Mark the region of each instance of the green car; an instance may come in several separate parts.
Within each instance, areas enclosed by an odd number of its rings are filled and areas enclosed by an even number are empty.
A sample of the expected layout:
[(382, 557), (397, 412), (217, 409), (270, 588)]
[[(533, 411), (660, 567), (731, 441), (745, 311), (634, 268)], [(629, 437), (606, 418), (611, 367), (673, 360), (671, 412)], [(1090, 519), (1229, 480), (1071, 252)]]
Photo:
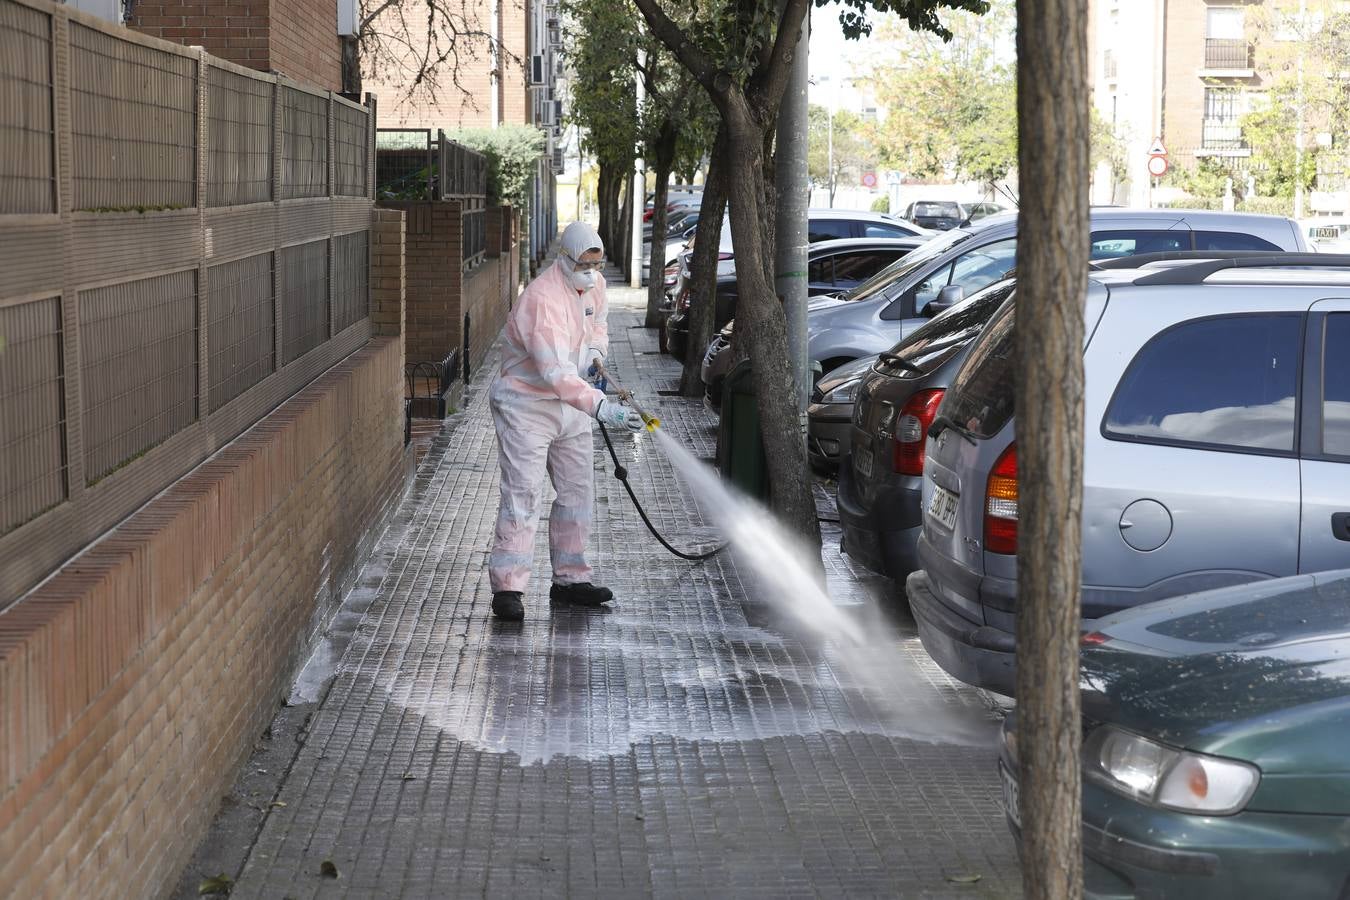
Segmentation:
[[(1343, 900), (1350, 897), (1350, 569), (1253, 583), (1142, 605), (1096, 622), (1096, 630), (1084, 636), (1081, 675), (1083, 706), (1083, 841), (1086, 896), (1094, 898), (1285, 898)], [(999, 764), (1009, 825), (1020, 840), (1016, 714), (1005, 721)]]

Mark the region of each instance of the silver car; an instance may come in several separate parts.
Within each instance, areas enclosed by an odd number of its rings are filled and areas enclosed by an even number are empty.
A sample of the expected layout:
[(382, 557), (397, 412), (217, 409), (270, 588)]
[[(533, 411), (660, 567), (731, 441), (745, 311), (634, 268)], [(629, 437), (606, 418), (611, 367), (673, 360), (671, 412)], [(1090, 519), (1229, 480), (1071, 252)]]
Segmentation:
[[(942, 310), (1003, 277), (1015, 267), (1017, 216), (1011, 215), (992, 216), (937, 236), (846, 298), (813, 301), (808, 315), (809, 355), (828, 372), (854, 359), (881, 353)], [(1183, 210), (1135, 210), (1103, 208), (1091, 212), (1092, 258), (1098, 260), (1155, 252), (1197, 250), (1228, 251), (1257, 250), (1307, 251), (1302, 231), (1292, 219), (1254, 214)]]
[[(1350, 333), (1350, 257), (1281, 254), (1225, 260), (1159, 262), (1137, 269), (1094, 273), (1086, 301), (1082, 609), (1088, 621), (1145, 602), (1272, 577), (1350, 567)], [(1018, 479), (1013, 397), (1014, 319), (1010, 302), (984, 330), (944, 396), (929, 431), (922, 492), (923, 525), (917, 552), (922, 569), (908, 577), (907, 592), (924, 646), (941, 667), (964, 681), (1008, 694), (1013, 693), (1018, 527)]]

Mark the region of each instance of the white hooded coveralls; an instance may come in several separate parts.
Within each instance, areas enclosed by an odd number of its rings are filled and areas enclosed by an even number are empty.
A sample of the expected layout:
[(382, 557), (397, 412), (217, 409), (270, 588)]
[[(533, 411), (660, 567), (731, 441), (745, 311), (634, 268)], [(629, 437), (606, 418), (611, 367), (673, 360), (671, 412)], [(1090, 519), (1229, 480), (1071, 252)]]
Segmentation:
[[(554, 584), (567, 584), (591, 581), (591, 569), (584, 558), (593, 514), (593, 447), (590, 421), (603, 394), (581, 377), (595, 356), (608, 354), (607, 303), (603, 276), (597, 273), (595, 286), (581, 295), (569, 281), (570, 267), (559, 259), (527, 286), (508, 318), (504, 336), (501, 373), (491, 389), (490, 402), (497, 433), (501, 474), (499, 508), (489, 566), (491, 591), (524, 591), (529, 579), (545, 471), (551, 479), (557, 495), (549, 517), (549, 540)], [(570, 225), (564, 234), (563, 249), (577, 257), (590, 248), (602, 246), (593, 229), (575, 236)]]

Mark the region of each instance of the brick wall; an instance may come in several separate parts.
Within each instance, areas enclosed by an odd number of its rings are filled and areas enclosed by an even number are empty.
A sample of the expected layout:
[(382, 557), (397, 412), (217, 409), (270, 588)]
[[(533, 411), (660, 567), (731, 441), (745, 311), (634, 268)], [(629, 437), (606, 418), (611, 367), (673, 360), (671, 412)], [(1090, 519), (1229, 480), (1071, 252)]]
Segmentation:
[[(405, 250), (406, 290), (404, 341), (407, 362), (440, 362), (463, 345), (463, 322), (466, 312), (470, 318), (469, 368), (476, 370), (504, 324), (518, 285), (519, 257), (513, 230), (507, 233), (512, 245), (504, 253), (500, 241), (502, 215), (514, 224), (515, 216), (509, 207), (487, 208), (485, 225), (489, 251), (483, 263), (465, 273), (462, 266), (461, 205), (460, 201), (420, 202), (389, 202), (382, 211), (406, 214)], [(375, 283), (377, 305), (381, 284)]]
[(341, 90), (341, 50), (337, 30), (337, 5), (335, 0), (147, 0), (134, 4), (128, 26), (146, 34), (187, 45), (202, 46), (213, 55), (261, 71), (276, 71), (302, 83), (333, 90)]
[(0, 883), (6, 896), (157, 896), (167, 892), (211, 821), (219, 801), (347, 587), (411, 472), (402, 443), (402, 353), (397, 338), (376, 338), (246, 432), (0, 616)]
[[(409, 97), (405, 89), (408, 73), (401, 71), (363, 71), (363, 89), (378, 95), (381, 127), (442, 128), (492, 127), (492, 95), (490, 43), (487, 37), (459, 39), (456, 44), (459, 55), (453, 78), (448, 72), (442, 73), (437, 86)], [(506, 52), (502, 57), (502, 76), (498, 82), (498, 123), (519, 124), (530, 122), (530, 111), (526, 69), (531, 51), (527, 42), (528, 8), (526, 0), (496, 0), (500, 41)], [(445, 7), (461, 16), (470, 27), (490, 34), (494, 0), (446, 0)], [(409, 16), (407, 24), (408, 39), (416, 46), (421, 46), (427, 35), (426, 19)], [(390, 42), (390, 51), (398, 50), (398, 45)]]
[(272, 68), (292, 78), (336, 91), (342, 89), (341, 49), (337, 31), (337, 0), (272, 0), (270, 47)]
[(402, 210), (376, 209), (371, 234), (372, 250), (370, 280), (371, 292), (371, 319), (375, 335), (402, 336), (405, 330), (406, 269), (405, 264), (406, 216)]

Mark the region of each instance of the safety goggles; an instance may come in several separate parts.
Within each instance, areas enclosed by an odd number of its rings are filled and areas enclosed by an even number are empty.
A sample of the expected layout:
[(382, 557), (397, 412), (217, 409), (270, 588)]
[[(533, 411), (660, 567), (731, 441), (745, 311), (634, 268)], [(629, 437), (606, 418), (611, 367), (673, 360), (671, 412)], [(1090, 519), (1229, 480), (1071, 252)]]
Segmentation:
[(575, 270), (582, 272), (598, 272), (604, 269), (605, 261), (603, 257), (598, 260), (585, 262), (574, 260), (569, 257)]

